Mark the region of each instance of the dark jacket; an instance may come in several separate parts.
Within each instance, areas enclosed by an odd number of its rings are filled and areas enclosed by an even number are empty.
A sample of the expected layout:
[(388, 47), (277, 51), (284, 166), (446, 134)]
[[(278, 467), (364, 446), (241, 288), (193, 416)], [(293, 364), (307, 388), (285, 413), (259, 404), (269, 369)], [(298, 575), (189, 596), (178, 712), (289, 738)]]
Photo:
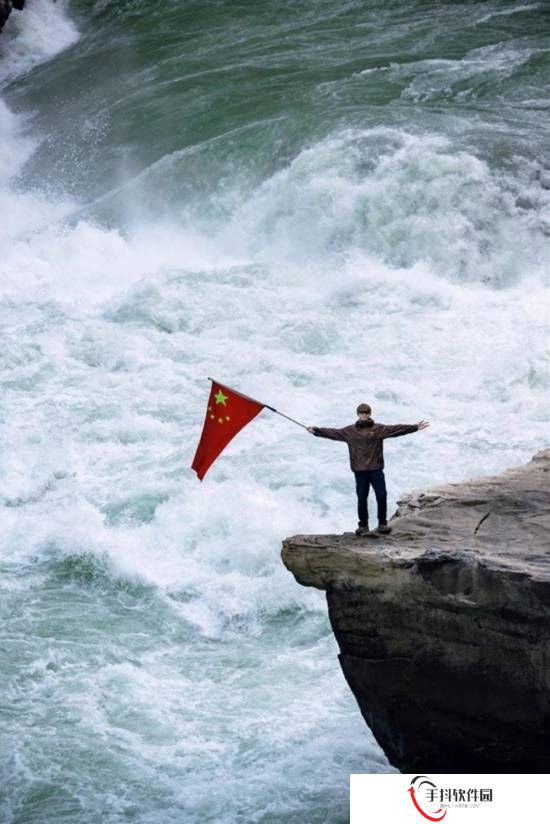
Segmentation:
[(314, 435), (328, 439), (347, 442), (349, 451), (351, 471), (360, 471), (384, 468), (383, 443), (384, 438), (403, 436), (418, 430), (418, 425), (385, 425), (369, 420), (364, 423), (358, 422), (340, 429), (313, 427)]

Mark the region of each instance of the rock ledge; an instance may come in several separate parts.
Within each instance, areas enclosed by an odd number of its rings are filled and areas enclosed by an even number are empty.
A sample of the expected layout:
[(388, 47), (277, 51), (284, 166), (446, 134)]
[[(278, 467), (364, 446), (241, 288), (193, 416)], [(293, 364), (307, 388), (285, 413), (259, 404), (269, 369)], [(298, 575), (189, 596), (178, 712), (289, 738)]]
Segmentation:
[(481, 478), (405, 495), (398, 503), (392, 534), (375, 540), (347, 535), (292, 536), (283, 542), (282, 560), (300, 584), (326, 590), (331, 624), (340, 648), (340, 664), (364, 717), (392, 764), (405, 772), (550, 773), (550, 451), (538, 452), (527, 465), (509, 470), (499, 476)]

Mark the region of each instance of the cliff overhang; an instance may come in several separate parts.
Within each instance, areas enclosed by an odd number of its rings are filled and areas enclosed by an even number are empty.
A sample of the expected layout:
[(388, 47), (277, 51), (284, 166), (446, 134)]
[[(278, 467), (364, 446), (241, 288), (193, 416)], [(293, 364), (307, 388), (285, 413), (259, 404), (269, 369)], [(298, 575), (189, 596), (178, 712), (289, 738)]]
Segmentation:
[(399, 501), (391, 535), (374, 539), (352, 535), (296, 535), (283, 541), (282, 559), (299, 583), (325, 590), (331, 624), (339, 646), (342, 670), (365, 719), (392, 764), (404, 772), (550, 772), (550, 449), (538, 453), (528, 464), (498, 475), (408, 494)]

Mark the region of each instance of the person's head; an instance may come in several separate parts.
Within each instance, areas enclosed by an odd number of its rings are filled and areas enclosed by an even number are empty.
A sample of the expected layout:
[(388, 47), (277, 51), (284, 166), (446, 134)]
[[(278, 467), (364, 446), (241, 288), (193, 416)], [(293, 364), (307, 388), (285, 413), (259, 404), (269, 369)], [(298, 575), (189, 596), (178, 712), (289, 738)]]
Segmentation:
[(358, 405), (356, 412), (359, 420), (364, 421), (370, 419), (372, 410), (370, 406), (366, 403), (362, 403)]

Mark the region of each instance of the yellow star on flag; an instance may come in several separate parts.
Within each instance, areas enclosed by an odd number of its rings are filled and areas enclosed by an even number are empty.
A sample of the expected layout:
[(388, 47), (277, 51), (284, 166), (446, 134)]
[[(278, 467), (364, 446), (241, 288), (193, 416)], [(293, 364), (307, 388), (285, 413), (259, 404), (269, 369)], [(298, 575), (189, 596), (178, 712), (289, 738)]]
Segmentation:
[(192, 469), (197, 473), (197, 477), (202, 480), (208, 469), (234, 437), (264, 409), (264, 405), (254, 399), (240, 393), (222, 384), (215, 382), (210, 378), (212, 384), (208, 400), (205, 421), (192, 465)]

